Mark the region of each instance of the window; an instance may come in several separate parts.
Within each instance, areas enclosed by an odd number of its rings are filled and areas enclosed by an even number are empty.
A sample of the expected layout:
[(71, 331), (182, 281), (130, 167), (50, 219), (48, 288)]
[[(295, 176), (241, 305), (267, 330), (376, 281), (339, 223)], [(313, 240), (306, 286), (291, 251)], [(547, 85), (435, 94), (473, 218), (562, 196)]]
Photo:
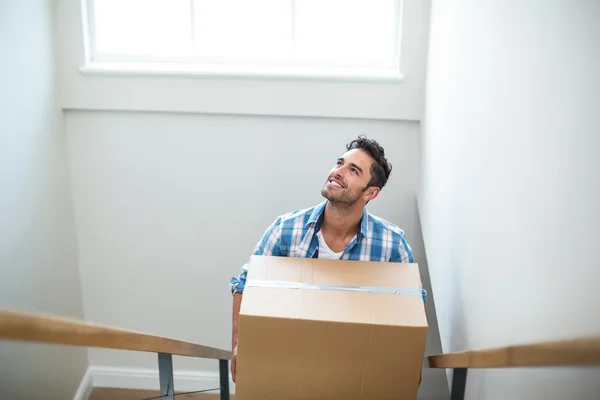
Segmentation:
[(175, 70), (241, 74), (250, 73), (270, 75), (284, 74), (301, 75), (399, 77), (401, 16), (401, 0), (84, 0), (87, 10), (87, 35), (88, 61), (92, 64), (118, 65), (151, 70)]

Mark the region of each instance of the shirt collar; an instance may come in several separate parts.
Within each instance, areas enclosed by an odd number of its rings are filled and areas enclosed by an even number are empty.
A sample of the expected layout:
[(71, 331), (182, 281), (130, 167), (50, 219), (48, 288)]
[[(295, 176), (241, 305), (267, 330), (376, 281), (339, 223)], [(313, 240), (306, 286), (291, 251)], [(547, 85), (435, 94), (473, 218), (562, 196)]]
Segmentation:
[[(324, 211), (328, 201), (326, 200), (315, 207), (312, 212), (308, 220), (305, 225), (316, 224), (316, 231), (320, 231), (320, 226), (324, 215)], [(358, 234), (366, 237), (368, 232), (368, 220), (369, 214), (365, 206), (362, 214), (360, 228)]]

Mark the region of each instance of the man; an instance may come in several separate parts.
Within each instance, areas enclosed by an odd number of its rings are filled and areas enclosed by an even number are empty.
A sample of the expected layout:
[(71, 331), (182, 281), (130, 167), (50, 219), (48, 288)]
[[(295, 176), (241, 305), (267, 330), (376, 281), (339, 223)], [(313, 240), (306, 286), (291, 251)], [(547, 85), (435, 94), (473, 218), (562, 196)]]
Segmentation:
[[(414, 262), (411, 248), (406, 241), (404, 232), (394, 224), (368, 213), (365, 207), (368, 202), (376, 198), (388, 180), (392, 168), (385, 157), (384, 149), (375, 141), (360, 136), (346, 145), (347, 152), (337, 160), (336, 164), (329, 173), (321, 193), (327, 200), (317, 206), (279, 216), (267, 230), (257, 245), (253, 254), (258, 255), (354, 260), (387, 262)], [(248, 264), (245, 264), (239, 278), (232, 278), (230, 285), (234, 296), (232, 345), (233, 353), (231, 369), (234, 382), (236, 378), (236, 370), (238, 319), (246, 279)], [(423, 300), (426, 301), (426, 292), (423, 290)]]

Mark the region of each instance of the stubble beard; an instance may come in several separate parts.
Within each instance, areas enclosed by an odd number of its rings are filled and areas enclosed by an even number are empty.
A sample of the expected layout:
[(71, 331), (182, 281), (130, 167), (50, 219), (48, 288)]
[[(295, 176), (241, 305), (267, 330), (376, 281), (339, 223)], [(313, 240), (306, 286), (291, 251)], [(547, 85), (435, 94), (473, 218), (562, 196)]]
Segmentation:
[(342, 191), (342, 193), (334, 193), (337, 191), (328, 187), (326, 182), (321, 192), (322, 196), (328, 200), (331, 205), (340, 210), (345, 211), (349, 211), (353, 210), (362, 195), (366, 189), (362, 190), (359, 189), (352, 192), (348, 192), (347, 188), (341, 189), (336, 190), (338, 191)]

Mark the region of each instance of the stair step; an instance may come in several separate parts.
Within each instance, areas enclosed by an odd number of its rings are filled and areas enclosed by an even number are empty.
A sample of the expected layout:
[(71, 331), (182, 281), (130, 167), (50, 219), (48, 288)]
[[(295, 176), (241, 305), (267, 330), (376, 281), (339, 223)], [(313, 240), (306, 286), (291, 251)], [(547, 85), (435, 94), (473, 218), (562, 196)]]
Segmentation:
[[(106, 388), (94, 388), (90, 397), (89, 400), (141, 400), (155, 397), (160, 395), (159, 391), (148, 390), (128, 389)], [(181, 395), (174, 397), (179, 400), (219, 400), (221, 396), (217, 393), (196, 393), (194, 394)], [(235, 395), (231, 395), (230, 398), (235, 399)]]

